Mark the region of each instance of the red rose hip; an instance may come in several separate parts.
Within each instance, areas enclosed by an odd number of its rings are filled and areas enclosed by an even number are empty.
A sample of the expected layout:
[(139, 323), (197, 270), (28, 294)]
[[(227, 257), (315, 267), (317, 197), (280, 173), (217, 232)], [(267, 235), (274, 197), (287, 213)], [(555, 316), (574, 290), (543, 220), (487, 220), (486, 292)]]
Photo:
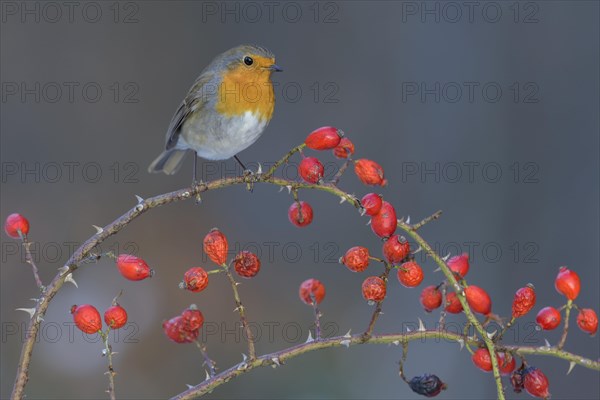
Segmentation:
[(333, 149), (340, 144), (343, 133), (342, 131), (334, 127), (329, 126), (325, 126), (315, 130), (309, 134), (305, 140), (305, 143), (308, 148), (315, 150), (326, 150)]
[(524, 287), (517, 290), (514, 297), (512, 305), (512, 317), (517, 318), (521, 317), (527, 314), (535, 305), (536, 299), (536, 295), (535, 290), (532, 284), (528, 284), (528, 285)]
[(408, 261), (410, 262), (403, 263), (398, 270), (397, 275), (398, 279), (403, 286), (408, 287), (416, 287), (422, 282), (423, 278), (423, 272), (421, 268), (417, 263), (413, 261)]
[(145, 279), (153, 275), (153, 271), (147, 264), (144, 260), (135, 256), (126, 254), (122, 254), (117, 257), (116, 263), (119, 270), (122, 276), (129, 280), (137, 281)]
[(450, 313), (455, 314), (457, 314), (463, 311), (463, 309), (462, 305), (459, 300), (458, 296), (455, 292), (451, 292), (446, 294), (446, 305), (445, 310)]
[(580, 280), (578, 274), (564, 266), (559, 268), (559, 272), (555, 280), (555, 287), (557, 291), (566, 297), (570, 300), (575, 300), (580, 292)]
[(204, 238), (203, 243), (203, 250), (215, 264), (222, 265), (226, 264), (227, 260), (228, 245), (228, 241), (225, 235), (221, 231), (214, 227)]
[(5, 222), (4, 228), (6, 233), (9, 237), (16, 238), (20, 238), (21, 236), (19, 232), (24, 236), (28, 235), (29, 229), (29, 223), (27, 219), (20, 214), (14, 213), (8, 216)]
[(191, 307), (183, 311), (181, 315), (184, 329), (190, 331), (199, 330), (202, 326), (204, 321), (204, 317), (202, 313), (193, 305)]
[(183, 281), (179, 285), (180, 288), (193, 292), (201, 292), (207, 287), (209, 282), (209, 278), (207, 272), (201, 267), (193, 267), (185, 271)]
[(468, 303), (472, 310), (476, 312), (484, 315), (488, 315), (491, 311), (492, 303), (490, 298), (486, 291), (478, 286), (470, 285), (465, 290), (465, 295)]
[(186, 323), (183, 316), (179, 315), (179, 316), (174, 317), (167, 321), (163, 322), (162, 326), (165, 333), (168, 338), (177, 343), (190, 343), (195, 341), (199, 335), (199, 329), (191, 330), (186, 328)]
[(323, 284), (316, 279), (312, 278), (305, 281), (300, 285), (299, 292), (300, 299), (305, 303), (309, 305), (313, 305), (313, 301), (311, 297), (311, 293), (317, 304), (321, 303), (325, 296), (325, 288)]
[(385, 298), (386, 294), (386, 284), (384, 280), (376, 276), (372, 276), (365, 279), (362, 285), (362, 294), (365, 299), (369, 301), (380, 302)]
[(251, 278), (257, 275), (260, 269), (261, 265), (260, 259), (253, 253), (248, 251), (242, 251), (237, 254), (234, 260), (234, 268), (237, 274), (243, 277), (247, 278)]
[(72, 306), (70, 311), (73, 316), (74, 323), (79, 329), (85, 333), (90, 334), (96, 333), (102, 329), (102, 318), (100, 314), (97, 309), (93, 306), (88, 304), (84, 304), (79, 306), (75, 305)]
[(393, 264), (398, 263), (405, 259), (410, 253), (410, 246), (407, 240), (402, 236), (396, 235), (392, 235), (388, 240), (384, 242), (382, 249), (383, 254), (388, 261)]
[(367, 193), (361, 200), (361, 205), (365, 211), (366, 215), (373, 216), (379, 213), (382, 207), (383, 201), (381, 195), (374, 193)]
[(508, 375), (512, 373), (516, 366), (516, 358), (509, 353), (497, 353), (497, 360), (499, 368), (501, 375)]
[(356, 246), (351, 248), (340, 258), (340, 262), (344, 264), (349, 269), (355, 272), (360, 272), (365, 271), (369, 264), (369, 250), (365, 247), (360, 246)]
[(379, 164), (374, 161), (366, 159), (360, 159), (355, 162), (354, 169), (357, 176), (362, 183), (366, 185), (374, 186), (376, 185), (380, 186), (384, 186), (387, 184), (387, 180), (384, 177), (384, 170)]
[(315, 184), (321, 181), (323, 177), (324, 173), (324, 166), (317, 158), (313, 157), (307, 157), (303, 158), (299, 165), (299, 173), (303, 180), (309, 183)]
[(561, 314), (556, 308), (552, 307), (543, 307), (538, 313), (536, 317), (536, 321), (539, 326), (544, 330), (552, 330), (556, 328), (560, 325), (561, 321)]
[(461, 278), (465, 277), (469, 270), (469, 257), (467, 253), (463, 253), (463, 254), (452, 257), (447, 262), (448, 268)]
[(119, 329), (124, 326), (127, 322), (128, 316), (126, 310), (117, 303), (106, 310), (104, 314), (104, 320), (107, 326), (108, 326), (112, 329)]
[(534, 367), (529, 367), (523, 371), (523, 385), (526, 391), (531, 395), (535, 397), (546, 399), (550, 398), (549, 388), (549, 383), (547, 378), (543, 372), (538, 369)]
[(354, 154), (355, 150), (354, 144), (347, 137), (343, 137), (338, 145), (333, 149), (333, 153), (336, 158), (344, 159), (349, 157)]
[(421, 293), (420, 297), (420, 301), (426, 312), (431, 312), (435, 309), (439, 308), (442, 303), (442, 294), (440, 290), (435, 285), (431, 285), (424, 288)]
[(302, 201), (292, 203), (288, 210), (288, 218), (290, 222), (299, 227), (304, 227), (308, 225), (312, 222), (313, 218), (313, 210), (311, 206), (307, 203)]
[(383, 201), (380, 211), (375, 215), (371, 219), (371, 228), (374, 233), (378, 236), (382, 238), (389, 237), (393, 235), (397, 227), (397, 220), (396, 213), (394, 208), (389, 202)]
[(588, 308), (584, 308), (580, 310), (580, 311), (577, 317), (577, 324), (580, 329), (585, 332), (590, 333), (588, 334), (593, 335), (597, 332), (598, 326), (598, 318), (596, 312), (593, 310)]
[(473, 364), (483, 371), (486, 372), (492, 371), (493, 368), (491, 360), (490, 354), (487, 348), (478, 348), (472, 355), (472, 360)]

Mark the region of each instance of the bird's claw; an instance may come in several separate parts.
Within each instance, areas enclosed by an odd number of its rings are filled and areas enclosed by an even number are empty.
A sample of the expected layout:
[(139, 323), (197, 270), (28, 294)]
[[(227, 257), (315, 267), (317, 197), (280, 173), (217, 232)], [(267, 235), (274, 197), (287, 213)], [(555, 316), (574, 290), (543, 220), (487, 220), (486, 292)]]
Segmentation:
[[(200, 193), (198, 190), (195, 196), (195, 204), (197, 205), (201, 204), (202, 200)], [(201, 181), (197, 181), (195, 178), (192, 182), (192, 188), (197, 189), (203, 182)]]

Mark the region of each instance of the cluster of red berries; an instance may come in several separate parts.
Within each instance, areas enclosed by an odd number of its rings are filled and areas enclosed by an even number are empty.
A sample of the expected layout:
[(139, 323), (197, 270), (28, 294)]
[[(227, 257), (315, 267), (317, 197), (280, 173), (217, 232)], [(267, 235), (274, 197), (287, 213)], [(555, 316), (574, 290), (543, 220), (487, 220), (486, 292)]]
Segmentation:
[[(560, 310), (571, 306), (570, 304), (578, 297), (581, 287), (580, 279), (577, 273), (563, 266), (561, 266), (555, 280), (555, 288), (558, 292), (566, 297), (569, 301), (569, 305), (561, 307)], [(560, 325), (562, 318), (559, 309), (549, 306), (540, 309), (536, 317), (536, 322), (543, 330), (551, 330), (555, 329)], [(577, 318), (577, 325), (583, 331), (592, 335), (596, 334), (598, 327), (598, 318), (596, 313), (593, 309), (587, 308), (580, 308), (573, 304), (579, 311)]]
[[(382, 248), (382, 252), (387, 262), (392, 265), (396, 265), (398, 270), (397, 277), (400, 283), (406, 287), (415, 287), (419, 285), (423, 279), (423, 272), (420, 266), (413, 260), (411, 260), (411, 251), (409, 242), (403, 237), (398, 235), (394, 235), (385, 241)], [(356, 246), (347, 250), (345, 254), (340, 258), (340, 263), (344, 264), (348, 269), (354, 272), (362, 272), (366, 270), (369, 265), (371, 258), (368, 248), (361, 246)], [(363, 296), (367, 301), (378, 302), (382, 301), (387, 294), (385, 276), (369, 276), (363, 281), (362, 288), (362, 292)]]
[[(172, 340), (178, 343), (186, 343), (193, 342), (197, 338), (204, 319), (201, 312), (194, 306), (183, 311), (181, 315), (175, 317), (163, 323), (163, 329), (166, 335)], [(229, 250), (227, 237), (217, 228), (213, 228), (205, 236), (203, 240), (203, 250), (213, 262), (225, 270), (229, 268), (227, 261), (228, 249)], [(231, 262), (236, 273), (240, 276), (246, 278), (251, 278), (257, 275), (260, 270), (261, 264), (260, 260), (254, 253), (247, 251), (240, 251)], [(182, 280), (179, 285), (180, 288), (193, 292), (200, 292), (206, 289), (209, 283), (209, 274), (203, 267), (192, 267), (185, 272)]]
[[(228, 241), (226, 236), (217, 228), (213, 228), (203, 239), (203, 250), (213, 262), (223, 268), (228, 268), (227, 260), (228, 246)], [(241, 251), (233, 258), (232, 262), (235, 272), (240, 276), (246, 278), (251, 278), (257, 275), (260, 270), (261, 264), (260, 259), (254, 253), (247, 251)], [(185, 272), (183, 280), (180, 284), (180, 288), (195, 292), (201, 292), (208, 286), (209, 280), (208, 273), (201, 267), (192, 267)]]
[[(94, 306), (87, 304), (82, 305), (73, 305), (70, 310), (75, 324), (82, 332), (89, 334), (97, 333), (102, 330), (102, 318), (98, 310)], [(132, 256), (124, 255), (120, 255), (117, 259), (117, 265), (122, 275), (129, 279), (138, 280), (151, 276), (152, 271), (144, 261)], [(14, 238), (26, 238), (30, 228), (29, 222), (23, 215), (16, 213), (12, 213), (6, 219), (4, 227), (7, 236)], [(104, 321), (110, 329), (121, 329), (127, 322), (128, 316), (126, 310), (115, 301), (112, 306), (105, 311), (104, 316)]]
[[(524, 389), (534, 397), (549, 398), (549, 381), (542, 371), (534, 367), (526, 367), (524, 363), (519, 369), (515, 371), (515, 359), (510, 353), (497, 353), (500, 372), (504, 375), (511, 374), (511, 382), (515, 391), (520, 392)], [(581, 286), (579, 276), (573, 271), (561, 266), (555, 281), (555, 287), (557, 291), (568, 299), (567, 305), (563, 306), (561, 310), (567, 307), (577, 307), (573, 302), (579, 295)], [(533, 285), (529, 284), (517, 290), (514, 296), (512, 306), (512, 319), (523, 317), (534, 308), (536, 301), (536, 294)], [(561, 312), (555, 308), (547, 306), (541, 309), (536, 316), (537, 323), (543, 330), (551, 330), (557, 328), (561, 322)], [(598, 317), (593, 309), (581, 308), (577, 320), (577, 324), (581, 330), (592, 335), (596, 333), (598, 326)], [(472, 354), (472, 360), (475, 365), (482, 370), (488, 372), (492, 370), (491, 358), (487, 349), (479, 348)]]
[[(360, 201), (361, 210), (369, 216), (372, 231), (383, 240), (382, 253), (383, 259), (372, 257), (367, 247), (353, 246), (339, 260), (352, 272), (365, 272), (371, 260), (383, 261), (387, 267), (397, 268), (397, 278), (403, 286), (410, 288), (419, 286), (424, 278), (423, 270), (414, 260), (409, 242), (402, 236), (395, 234), (398, 222), (395, 208), (378, 193), (367, 193)], [(227, 271), (232, 266), (236, 273), (243, 278), (252, 278), (260, 272), (261, 261), (253, 252), (241, 251), (228, 263), (228, 239), (222, 232), (215, 228), (206, 234), (203, 241), (203, 251), (222, 269), (208, 272), (203, 267), (192, 267), (185, 272), (180, 287), (191, 292), (201, 292), (208, 287), (210, 273)], [(580, 308), (572, 302), (578, 297), (581, 287), (579, 275), (565, 267), (560, 267), (555, 283), (556, 290), (568, 299), (568, 303), (558, 309), (550, 306), (542, 308), (536, 316), (537, 323), (544, 330), (555, 330), (562, 321), (561, 310), (578, 309), (577, 325), (584, 332), (594, 335), (599, 327), (597, 313), (589, 308)], [(534, 397), (546, 398), (550, 396), (548, 379), (543, 372), (522, 362), (520, 368), (516, 369), (516, 356), (502, 347), (496, 355), (501, 375), (509, 376), (515, 392), (525, 390)], [(493, 303), (488, 293), (478, 286), (466, 284), (465, 278), (470, 269), (468, 253), (449, 258), (445, 263), (464, 288), (464, 296), (469, 306), (474, 312), (490, 317)], [(350, 163), (355, 150), (352, 142), (337, 128), (326, 126), (313, 131), (305, 140), (306, 147), (316, 151), (331, 150), (334, 156)], [(190, 343), (197, 339), (205, 318), (194, 304), (176, 316), (162, 323), (162, 327), (168, 338), (177, 343)], [(420, 293), (420, 302), (427, 313), (444, 306), (447, 313), (459, 314), (464, 310), (456, 292), (443, 293), (446, 281), (437, 285), (426, 286)], [(116, 266), (123, 277), (129, 280), (138, 281), (151, 277), (154, 272), (143, 259), (132, 255), (121, 254), (116, 257)], [(94, 306), (85, 304), (71, 307), (74, 322), (79, 329), (87, 334), (102, 333), (102, 317)], [(364, 185), (383, 186), (387, 184), (382, 167), (374, 161), (366, 159), (354, 160), (354, 172)], [(534, 285), (528, 284), (516, 291), (513, 299), (511, 322), (528, 314), (537, 303)], [(378, 276), (368, 276), (361, 285), (363, 298), (370, 302), (382, 302), (387, 294), (387, 272)], [(425, 374), (406, 381), (414, 392), (429, 397), (437, 396), (446, 386), (436, 375)], [(309, 184), (323, 184), (324, 166), (318, 158), (303, 155), (298, 169), (300, 177)], [(298, 296), (304, 303), (316, 307), (325, 297), (325, 287), (319, 280), (312, 278), (301, 283)], [(307, 202), (297, 200), (288, 208), (288, 218), (295, 225), (302, 228), (313, 221), (313, 209)], [(8, 216), (4, 228), (9, 237), (26, 239), (30, 223), (21, 215), (16, 213)], [(109, 329), (119, 329), (127, 323), (127, 312), (115, 300), (112, 306), (104, 312), (104, 321)], [(482, 347), (473, 351), (471, 359), (475, 366), (485, 372), (492, 372), (492, 359), (487, 348)]]
[[(524, 389), (532, 396), (546, 399), (550, 397), (549, 388), (549, 381), (545, 374), (540, 370), (534, 367), (526, 368), (524, 362), (519, 369), (515, 370), (516, 364), (516, 358), (509, 353), (498, 352), (496, 355), (500, 373), (505, 376), (510, 375), (510, 379), (515, 392), (519, 393)], [(472, 355), (472, 360), (475, 365), (484, 372), (488, 372), (492, 371), (492, 364), (489, 351), (485, 348), (478, 348)]]
[[(332, 150), (333, 155), (337, 158), (350, 160), (355, 151), (355, 147), (351, 140), (347, 138), (341, 130), (330, 126), (325, 126), (315, 130), (308, 135), (304, 142), (307, 148), (318, 151)], [(388, 183), (384, 176), (384, 169), (374, 161), (366, 159), (359, 159), (354, 162), (354, 170), (360, 181), (366, 185), (375, 186), (384, 186)], [(323, 163), (316, 157), (308, 157), (303, 155), (299, 167), (299, 174), (303, 181), (312, 184), (319, 184), (323, 182), (325, 169)], [(299, 227), (305, 227), (313, 221), (313, 208), (305, 201), (296, 201), (288, 208), (288, 217), (291, 223)], [(389, 225), (393, 222), (394, 230), (396, 225), (395, 215), (391, 215), (387, 218), (383, 218), (376, 226), (386, 224), (379, 229), (383, 231), (381, 237), (390, 236), (393, 232), (385, 234), (389, 229)], [(386, 205), (384, 211), (388, 214), (390, 205)]]
[[(474, 285), (470, 285), (465, 288), (464, 293), (468, 304), (473, 311), (487, 316), (491, 313), (492, 303), (490, 296), (485, 290), (478, 286)], [(430, 312), (442, 306), (443, 302), (441, 287), (444, 283), (437, 285), (428, 286), (423, 289), (420, 296), (420, 301), (426, 312)], [(469, 257), (467, 253), (452, 257), (446, 261), (448, 267), (459, 281), (463, 281), (470, 268)], [(446, 304), (444, 310), (449, 313), (456, 314), (460, 313), (464, 310), (456, 292), (448, 292), (446, 295)]]
[(383, 239), (391, 238), (397, 227), (397, 215), (393, 206), (386, 201), (384, 201), (381, 195), (374, 193), (367, 193), (361, 200), (361, 205), (365, 213), (371, 217), (370, 224), (372, 231), (378, 236)]
[[(501, 375), (509, 376), (515, 392), (519, 393), (524, 389), (532, 396), (546, 399), (550, 397), (548, 379), (542, 371), (534, 367), (525, 368), (524, 362), (519, 369), (515, 371), (516, 363), (516, 358), (511, 354), (507, 352), (496, 352), (497, 361)], [(485, 348), (478, 348), (472, 355), (472, 363), (484, 372), (492, 372), (492, 364), (489, 351)]]
[(204, 322), (204, 315), (199, 311), (195, 305), (191, 305), (190, 307), (184, 310), (181, 314), (163, 322), (162, 326), (165, 333), (168, 338), (177, 343), (189, 343), (193, 342), (198, 338), (200, 330)]
[[(70, 311), (73, 317), (73, 321), (78, 328), (85, 333), (92, 334), (101, 331), (102, 327), (102, 319), (98, 310), (94, 306), (87, 304), (82, 305), (73, 305)], [(122, 328), (127, 322), (128, 316), (126, 310), (116, 302), (111, 307), (106, 310), (104, 314), (104, 321), (109, 328), (114, 330)]]

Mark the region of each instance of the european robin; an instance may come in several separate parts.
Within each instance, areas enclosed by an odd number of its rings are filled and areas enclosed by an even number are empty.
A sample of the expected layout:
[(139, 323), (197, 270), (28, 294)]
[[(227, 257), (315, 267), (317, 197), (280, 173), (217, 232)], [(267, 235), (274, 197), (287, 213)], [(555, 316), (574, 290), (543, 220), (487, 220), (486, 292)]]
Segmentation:
[(152, 163), (147, 170), (152, 173), (163, 172), (170, 175), (178, 171), (188, 150), (194, 151), (197, 156), (210, 160), (222, 160), (229, 159), (250, 146), (261, 136), (272, 117), (275, 103), (274, 93), (271, 77), (273, 71), (283, 71), (275, 63), (275, 56), (267, 49), (252, 45), (241, 45), (219, 55), (204, 69), (191, 88), (172, 118), (166, 134), (166, 149)]

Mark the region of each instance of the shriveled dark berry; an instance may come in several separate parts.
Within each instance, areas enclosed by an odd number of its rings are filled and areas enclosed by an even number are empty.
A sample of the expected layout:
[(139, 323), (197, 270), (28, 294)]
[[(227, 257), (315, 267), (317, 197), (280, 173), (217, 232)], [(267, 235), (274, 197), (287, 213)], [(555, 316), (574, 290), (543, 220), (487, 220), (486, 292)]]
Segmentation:
[(447, 385), (440, 380), (436, 375), (430, 374), (422, 374), (424, 375), (417, 376), (411, 379), (408, 384), (413, 391), (418, 394), (422, 395), (426, 397), (434, 397), (438, 395), (441, 391), (446, 389)]

